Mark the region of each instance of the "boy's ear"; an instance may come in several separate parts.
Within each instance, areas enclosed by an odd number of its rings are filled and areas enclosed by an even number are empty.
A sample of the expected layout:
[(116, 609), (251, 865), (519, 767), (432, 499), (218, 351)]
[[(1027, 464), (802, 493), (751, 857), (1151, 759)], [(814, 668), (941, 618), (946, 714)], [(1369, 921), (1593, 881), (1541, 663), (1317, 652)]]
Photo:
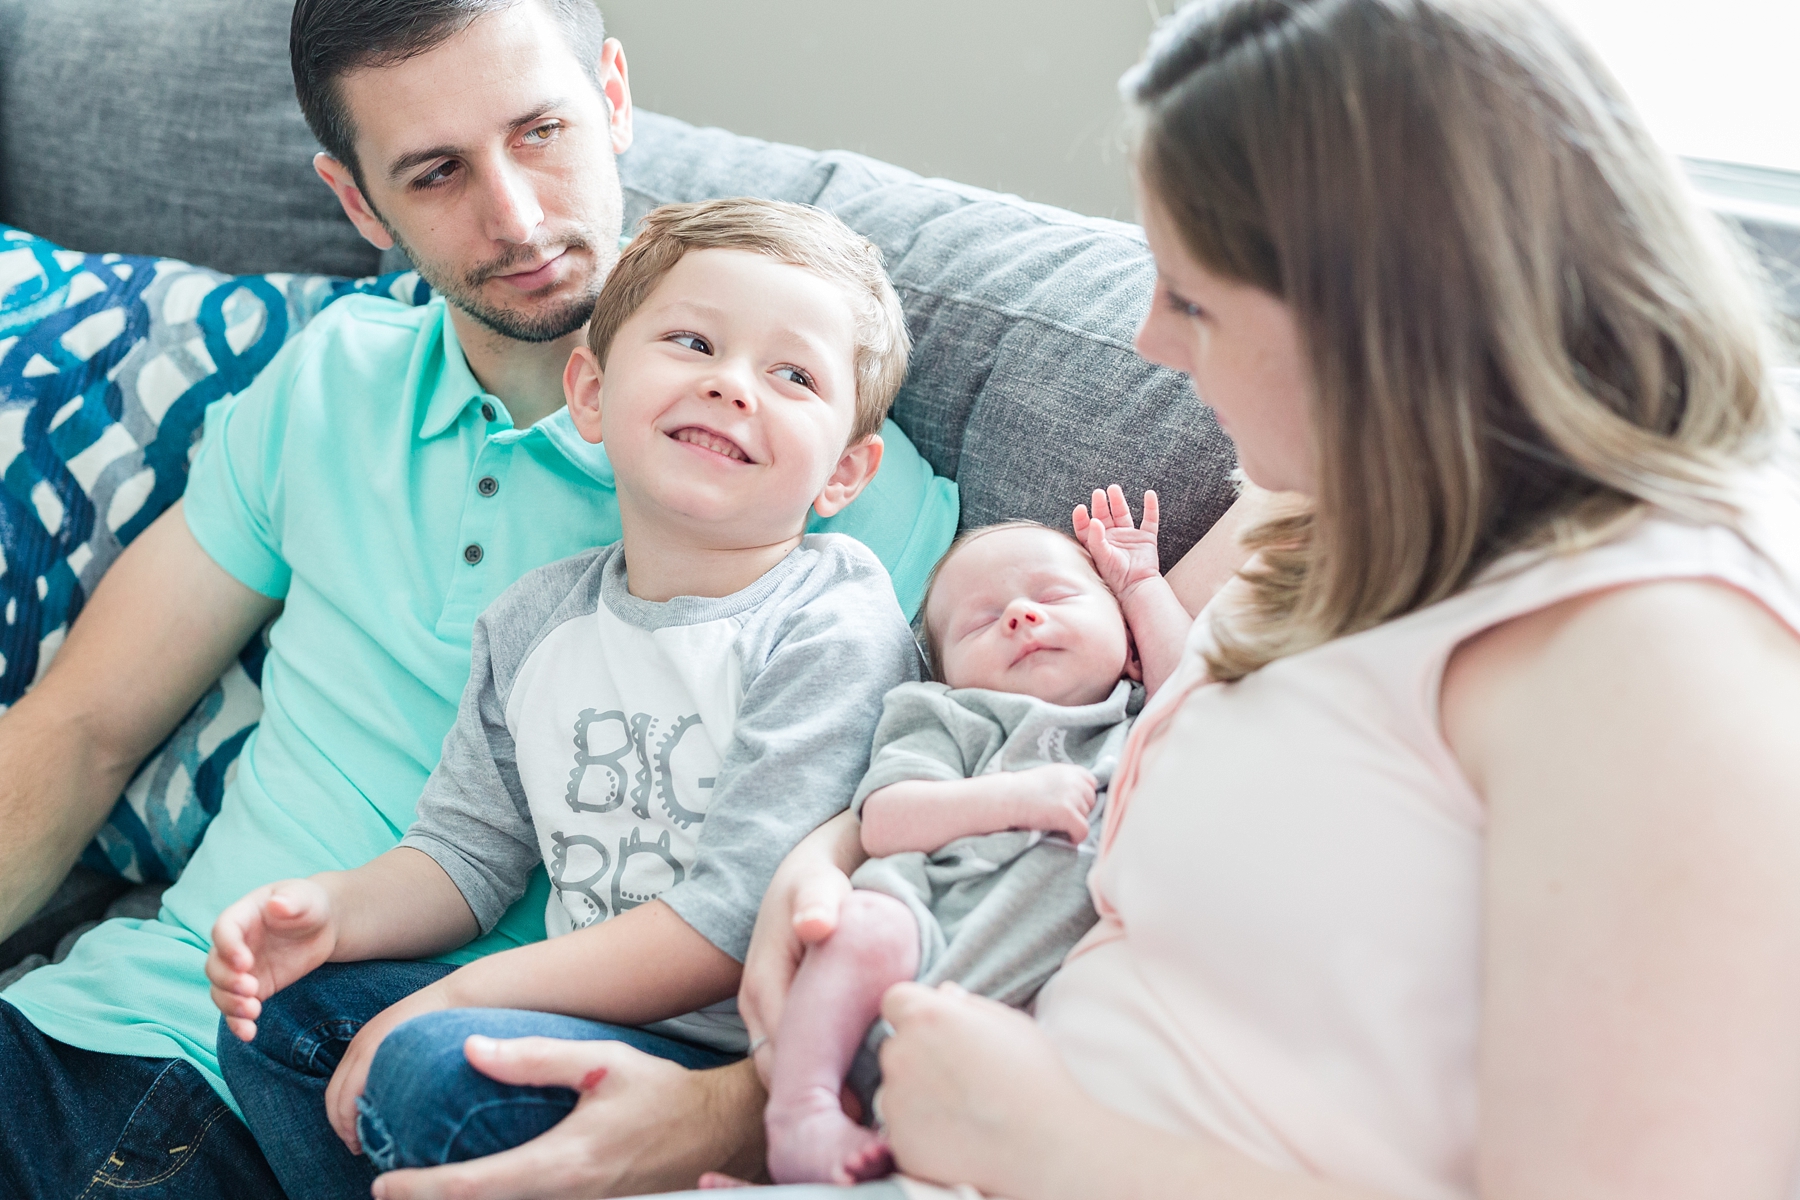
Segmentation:
[(590, 348), (585, 344), (580, 344), (572, 351), (563, 375), (563, 388), (567, 405), (576, 428), (585, 440), (597, 444), (603, 442), (600, 403), (603, 379), (603, 373)]
[(357, 185), (353, 174), (347, 166), (327, 153), (319, 152), (313, 158), (314, 171), (333, 191), (346, 215), (366, 241), (382, 251), (394, 246), (393, 237)]
[(884, 451), (884, 444), (879, 434), (872, 434), (846, 448), (835, 469), (811, 507), (822, 517), (830, 517), (843, 510), (860, 494), (878, 471)]

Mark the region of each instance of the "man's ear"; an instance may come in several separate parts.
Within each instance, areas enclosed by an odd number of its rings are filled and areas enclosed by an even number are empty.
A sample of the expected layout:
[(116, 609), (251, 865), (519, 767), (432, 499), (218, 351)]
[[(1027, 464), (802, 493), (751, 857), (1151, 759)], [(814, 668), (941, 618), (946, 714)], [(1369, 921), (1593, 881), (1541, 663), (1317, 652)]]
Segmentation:
[(849, 446), (844, 452), (836, 468), (812, 506), (820, 517), (831, 517), (845, 508), (860, 494), (877, 473), (884, 451), (883, 439), (877, 434), (873, 434)]
[(590, 348), (585, 343), (577, 346), (571, 353), (563, 375), (563, 388), (567, 405), (576, 428), (585, 440), (597, 444), (603, 442), (601, 416), (601, 396), (603, 373)]
[(313, 161), (315, 171), (334, 193), (345, 213), (361, 235), (379, 250), (386, 250), (394, 246), (394, 240), (382, 221), (368, 203), (349, 168), (332, 156), (324, 152), (315, 153)]
[(603, 95), (608, 107), (612, 150), (615, 155), (623, 153), (631, 146), (633, 139), (633, 109), (628, 76), (628, 68), (622, 44), (615, 38), (607, 38), (603, 47), (597, 73)]

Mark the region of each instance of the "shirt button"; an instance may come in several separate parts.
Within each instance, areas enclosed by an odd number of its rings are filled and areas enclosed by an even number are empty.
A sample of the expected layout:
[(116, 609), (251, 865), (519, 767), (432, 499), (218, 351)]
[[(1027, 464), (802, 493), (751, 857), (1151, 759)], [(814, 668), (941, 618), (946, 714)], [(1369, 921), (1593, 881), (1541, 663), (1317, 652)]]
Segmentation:
[(480, 563), (484, 555), (483, 549), (479, 544), (471, 543), (464, 548), (463, 555), (465, 562), (472, 566)]
[(492, 476), (484, 476), (477, 482), (477, 490), (482, 497), (492, 497), (497, 493), (499, 486), (498, 480)]
[(484, 420), (491, 422), (496, 419), (496, 411), (493, 405), (488, 402), (484, 402), (481, 407), (481, 412)]

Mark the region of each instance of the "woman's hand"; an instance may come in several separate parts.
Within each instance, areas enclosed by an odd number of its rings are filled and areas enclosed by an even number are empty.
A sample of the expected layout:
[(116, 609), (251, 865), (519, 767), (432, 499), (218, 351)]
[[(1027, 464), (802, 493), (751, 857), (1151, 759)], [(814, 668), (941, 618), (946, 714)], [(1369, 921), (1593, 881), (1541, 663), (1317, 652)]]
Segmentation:
[(949, 1184), (969, 1184), (988, 1194), (1025, 1198), (1050, 1193), (1044, 1181), (1058, 1175), (1058, 1159), (1099, 1127), (1092, 1104), (1063, 1065), (1051, 1043), (1029, 1016), (946, 983), (935, 989), (904, 982), (887, 991), (881, 1014), (896, 1030), (879, 1052), (884, 1081), (876, 1102), (899, 1166), (909, 1175)]
[(353, 1155), (363, 1151), (357, 1133), (357, 1101), (363, 1093), (372, 1061), (381, 1043), (390, 1032), (411, 1018), (454, 1006), (441, 980), (423, 988), (384, 1010), (364, 1025), (352, 1040), (327, 1086), (325, 1101), (326, 1113), (331, 1126)]
[(798, 845), (781, 864), (764, 895), (745, 960), (739, 994), (739, 1011), (751, 1041), (756, 1068), (766, 1088), (773, 1063), (773, 1036), (779, 1028), (784, 1002), (807, 947), (825, 939), (836, 929), (840, 904), (850, 890), (848, 876), (864, 859), (858, 819), (846, 811), (818, 828)]

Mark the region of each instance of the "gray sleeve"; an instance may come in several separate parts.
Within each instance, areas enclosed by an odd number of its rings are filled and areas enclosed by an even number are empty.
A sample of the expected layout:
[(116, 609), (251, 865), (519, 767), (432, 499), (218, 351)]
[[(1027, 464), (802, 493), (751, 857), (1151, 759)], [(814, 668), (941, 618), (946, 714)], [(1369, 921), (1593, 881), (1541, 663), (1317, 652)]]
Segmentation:
[(760, 902), (780, 861), (813, 829), (845, 809), (868, 762), (870, 744), (888, 689), (918, 677), (918, 653), (885, 572), (865, 550), (861, 558), (842, 556), (830, 569), (830, 587), (811, 586), (789, 599), (765, 659), (748, 683), (699, 841), (694, 870), (661, 896), (679, 915), (716, 946), (741, 962), (745, 955)]
[(898, 686), (885, 696), (882, 716), (875, 734), (870, 766), (853, 794), (851, 809), (860, 816), (864, 802), (871, 793), (891, 784), (911, 780), (949, 781), (967, 778), (974, 768), (965, 759), (962, 745), (950, 726), (960, 711), (940, 684), (915, 683)]
[(559, 623), (564, 602), (599, 565), (592, 552), (531, 572), (501, 595), (473, 626), (471, 670), (455, 723), (444, 742), (441, 760), (428, 779), (417, 806), (414, 822), (400, 843), (429, 855), (450, 876), (470, 907), (483, 934), (490, 932), (509, 906), (523, 894), (541, 857), (517, 764), (514, 740), (505, 718), (506, 701), (519, 668), (537, 642)]

